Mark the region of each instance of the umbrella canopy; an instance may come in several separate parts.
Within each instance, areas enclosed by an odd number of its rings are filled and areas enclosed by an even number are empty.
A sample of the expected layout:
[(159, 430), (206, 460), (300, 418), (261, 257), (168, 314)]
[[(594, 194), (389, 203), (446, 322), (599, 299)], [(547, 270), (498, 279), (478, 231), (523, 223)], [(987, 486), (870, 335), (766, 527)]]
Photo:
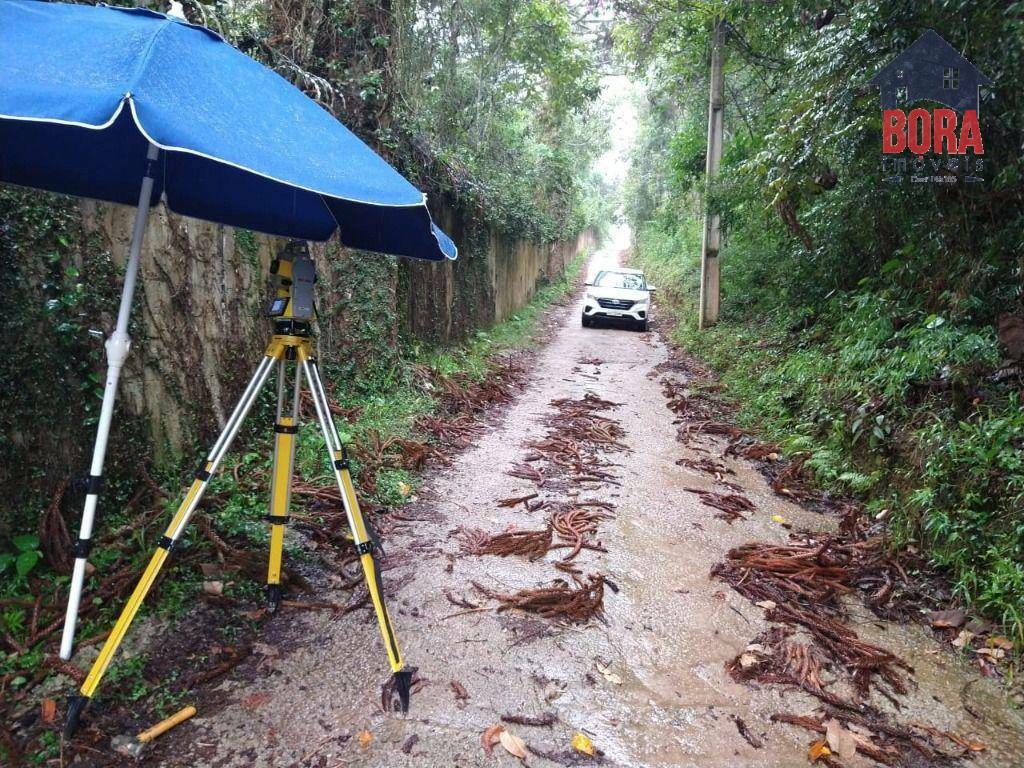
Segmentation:
[(283, 78), (235, 49), (213, 31), (141, 8), (113, 8), (19, 0), (0, 0), (0, 181), (135, 206), (150, 143), (161, 149), (149, 202), (163, 201), (178, 214), (287, 237), (323, 241), (339, 230), (341, 242), (352, 247), (430, 260), (455, 259), (456, 246), (431, 220), (424, 195), (338, 121)]

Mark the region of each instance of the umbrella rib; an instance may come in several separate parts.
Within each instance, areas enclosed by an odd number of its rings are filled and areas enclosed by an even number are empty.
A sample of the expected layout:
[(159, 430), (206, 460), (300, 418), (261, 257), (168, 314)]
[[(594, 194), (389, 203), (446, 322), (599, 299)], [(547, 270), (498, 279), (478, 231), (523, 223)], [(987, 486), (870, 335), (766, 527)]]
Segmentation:
[(175, 23), (166, 18), (161, 22), (150, 39), (145, 51), (141, 57), (131, 78), (127, 86), (129, 86), (124, 98), (131, 99), (134, 88), (138, 84), (145, 72), (150, 60), (151, 54), (157, 40), (170, 24)]

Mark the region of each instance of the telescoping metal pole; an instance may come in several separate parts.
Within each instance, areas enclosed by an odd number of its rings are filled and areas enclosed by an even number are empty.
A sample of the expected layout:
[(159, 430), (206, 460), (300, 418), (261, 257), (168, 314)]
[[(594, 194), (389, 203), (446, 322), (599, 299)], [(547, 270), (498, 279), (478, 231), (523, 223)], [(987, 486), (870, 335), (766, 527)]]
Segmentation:
[(104, 393), (94, 446), (79, 536), (75, 544), (75, 559), (59, 657), (67, 661), (71, 657), (80, 601), (84, 580), (100, 486), (120, 375), (130, 349), (131, 340), (128, 334), (129, 319), (138, 273), (141, 249), (151, 200), (159, 148), (150, 142), (133, 228), (126, 270), (115, 330), (106, 341), (105, 346), (108, 366)]

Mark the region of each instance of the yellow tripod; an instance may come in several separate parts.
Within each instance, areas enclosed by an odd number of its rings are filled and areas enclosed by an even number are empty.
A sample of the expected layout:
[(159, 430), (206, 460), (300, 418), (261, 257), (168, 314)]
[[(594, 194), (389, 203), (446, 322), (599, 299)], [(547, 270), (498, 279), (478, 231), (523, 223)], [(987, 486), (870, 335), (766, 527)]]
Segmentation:
[[(347, 455), (333, 420), (313, 350), (310, 322), (313, 312), (314, 268), (305, 248), (284, 254), (271, 265), (279, 288), (268, 312), (275, 320), (275, 331), (260, 363), (160, 541), (148, 565), (91, 668), (78, 696), (71, 697), (64, 734), (69, 739), (76, 729), (82, 712), (94, 695), (117, 650), (160, 571), (177, 544), (245, 418), (274, 369), (278, 371), (277, 406), (269, 513), (270, 539), (267, 590), (269, 611), (276, 612), (281, 596), (280, 578), (285, 525), (288, 521), (302, 380), (308, 382), (318, 421), (327, 449), (361, 566), (384, 641), (402, 711), (407, 711), (411, 676), (402, 658), (383, 597), (375, 535), (362, 514), (353, 487)], [(289, 414), (285, 415), (286, 369), (290, 362), (294, 365), (293, 395)]]

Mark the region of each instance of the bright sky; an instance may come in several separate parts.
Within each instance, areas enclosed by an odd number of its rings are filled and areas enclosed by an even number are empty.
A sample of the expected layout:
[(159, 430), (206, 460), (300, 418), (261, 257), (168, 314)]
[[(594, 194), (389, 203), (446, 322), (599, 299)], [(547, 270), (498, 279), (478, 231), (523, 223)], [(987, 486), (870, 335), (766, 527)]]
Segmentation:
[(636, 87), (625, 75), (607, 75), (602, 80), (603, 90), (601, 98), (611, 111), (612, 118), (611, 129), (611, 148), (598, 160), (596, 167), (601, 176), (609, 183), (617, 187), (623, 181), (627, 171), (628, 152), (635, 139), (637, 131), (637, 121), (634, 99)]

